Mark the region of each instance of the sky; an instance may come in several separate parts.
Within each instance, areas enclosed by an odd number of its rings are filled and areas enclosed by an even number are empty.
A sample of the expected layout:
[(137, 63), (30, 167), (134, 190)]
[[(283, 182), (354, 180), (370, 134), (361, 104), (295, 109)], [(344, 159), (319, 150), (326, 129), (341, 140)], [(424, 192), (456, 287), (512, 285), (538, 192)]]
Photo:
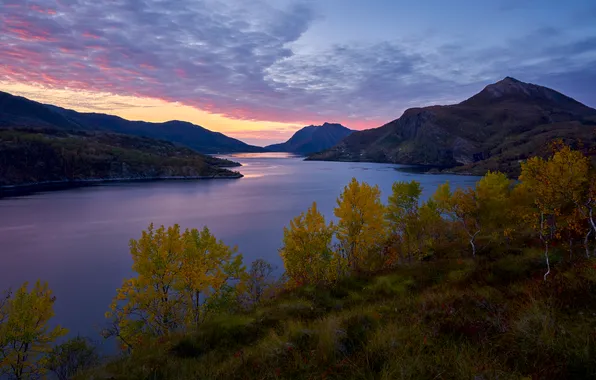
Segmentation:
[(0, 90), (80, 111), (115, 114), (133, 120), (160, 121), (185, 120), (258, 146), (284, 141), (304, 125), (338, 122), (356, 130), (376, 127), (399, 117), (406, 108), (459, 102), (480, 91), (484, 86), (508, 76), (556, 89), (592, 107), (596, 107), (596, 0), (581, 0), (277, 0), (0, 0)]

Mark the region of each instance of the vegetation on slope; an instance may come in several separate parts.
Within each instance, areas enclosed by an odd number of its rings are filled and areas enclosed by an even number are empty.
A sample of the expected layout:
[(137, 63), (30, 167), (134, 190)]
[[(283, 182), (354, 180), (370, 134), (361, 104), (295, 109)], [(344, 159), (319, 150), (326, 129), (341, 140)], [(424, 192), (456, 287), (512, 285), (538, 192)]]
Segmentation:
[[(594, 256), (596, 225), (593, 215), (596, 196), (596, 174), (587, 157), (560, 143), (553, 144), (554, 154), (547, 160), (535, 157), (522, 164), (520, 182), (514, 183), (501, 173), (487, 173), (474, 188), (452, 190), (446, 182), (427, 201), (420, 203), (421, 188), (418, 182), (396, 182), (386, 204), (381, 202), (379, 188), (352, 179), (337, 199), (336, 223), (327, 222), (314, 204), (285, 228), (281, 252), (286, 274), (279, 280), (271, 279), (271, 266), (259, 259), (247, 271), (236, 251), (215, 238), (207, 228), (181, 231), (178, 226), (150, 228), (130, 244), (136, 276), (123, 282), (106, 316), (110, 322), (103, 335), (118, 338), (122, 354), (96, 367), (82, 364), (73, 369), (81, 379), (295, 379), (442, 378), (522, 379), (594, 378), (596, 374), (594, 335), (596, 323), (596, 260)], [(14, 358), (26, 357), (28, 366), (35, 364), (39, 372), (50, 369), (43, 361), (51, 359), (52, 368), (74, 367), (60, 360), (67, 348), (45, 354), (31, 353), (27, 348), (42, 338), (45, 348), (51, 339), (42, 334), (16, 334), (10, 317), (24, 312), (9, 294), (0, 305), (0, 368), (13, 375), (25, 365)], [(79, 357), (79, 350), (73, 349), (71, 357)]]
[(558, 379), (562, 378), (589, 379), (596, 377), (594, 333), (596, 305), (596, 260), (570, 259), (556, 254), (557, 269), (547, 283), (542, 280), (543, 266), (541, 252), (529, 249), (521, 253), (497, 257), (484, 256), (476, 260), (454, 258), (401, 266), (384, 274), (347, 278), (330, 286), (307, 286), (279, 295), (272, 301), (262, 303), (253, 311), (217, 316), (202, 324), (196, 331), (142, 347), (80, 377), (106, 379), (472, 379)]
[(0, 187), (36, 184), (47, 182), (72, 182), (92, 180), (131, 179), (149, 179), (173, 177), (239, 177), (239, 174), (223, 168), (239, 165), (233, 162), (199, 154), (187, 148), (179, 147), (167, 142), (132, 136), (113, 134), (31, 129), (0, 129)]

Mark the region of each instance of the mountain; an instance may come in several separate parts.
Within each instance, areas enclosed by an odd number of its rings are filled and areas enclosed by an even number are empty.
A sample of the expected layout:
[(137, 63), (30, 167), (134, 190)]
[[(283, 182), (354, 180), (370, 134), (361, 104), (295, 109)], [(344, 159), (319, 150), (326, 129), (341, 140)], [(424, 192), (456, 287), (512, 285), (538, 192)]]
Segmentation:
[(238, 178), (242, 175), (224, 168), (240, 165), (231, 161), (204, 155), (190, 149), (159, 140), (135, 136), (98, 132), (74, 131), (64, 131), (56, 129), (29, 128), (0, 129), (0, 196), (7, 191), (25, 187), (31, 190), (56, 185), (122, 180), (222, 178)]
[(458, 172), (482, 174), (488, 170), (500, 170), (515, 176), (519, 171), (519, 161), (533, 155), (545, 153), (547, 143), (557, 138), (576, 145), (580, 142), (588, 146), (596, 146), (596, 110), (585, 105), (552, 89), (506, 77), (501, 81), (487, 86), (479, 93), (459, 104), (407, 109), (400, 118), (378, 128), (353, 133), (335, 146), (323, 152), (310, 156), (310, 160), (356, 161), (369, 161), (436, 166)]
[(6, 93), (0, 91), (0, 127), (36, 127), (75, 131), (98, 131), (125, 134), (158, 139), (184, 145), (203, 153), (264, 152), (264, 148), (249, 145), (241, 141), (187, 122), (179, 121), (170, 121), (162, 123), (155, 123), (139, 121), (130, 121), (116, 116), (97, 113), (82, 113), (59, 107), (40, 103)]
[(288, 152), (306, 155), (316, 153), (332, 147), (341, 141), (345, 137), (354, 132), (340, 124), (330, 123), (327, 122), (320, 126), (311, 125), (303, 128), (298, 131), (287, 141), (283, 143), (266, 146), (265, 149), (277, 152)]

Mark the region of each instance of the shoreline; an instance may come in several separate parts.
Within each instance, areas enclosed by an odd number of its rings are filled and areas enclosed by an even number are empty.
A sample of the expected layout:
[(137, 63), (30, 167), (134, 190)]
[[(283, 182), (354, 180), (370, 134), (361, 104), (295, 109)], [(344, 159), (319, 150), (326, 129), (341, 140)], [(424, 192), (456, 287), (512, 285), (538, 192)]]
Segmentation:
[(328, 159), (318, 159), (307, 157), (302, 161), (321, 162), (331, 162), (354, 163), (373, 163), (395, 165), (401, 165), (401, 167), (395, 167), (396, 171), (413, 174), (436, 175), (450, 175), (473, 176), (477, 176), (481, 177), (483, 174), (459, 171), (454, 171), (452, 170), (458, 166), (422, 165), (424, 164), (406, 164), (384, 161), (360, 160), (348, 160), (340, 159), (336, 160)]
[(28, 195), (40, 192), (64, 190), (98, 185), (110, 183), (143, 182), (176, 181), (191, 181), (215, 179), (239, 179), (245, 177), (240, 173), (235, 171), (234, 175), (224, 176), (219, 175), (203, 176), (170, 176), (148, 177), (133, 177), (111, 178), (95, 178), (75, 180), (45, 181), (41, 182), (13, 185), (8, 185), (0, 186), (0, 198)]

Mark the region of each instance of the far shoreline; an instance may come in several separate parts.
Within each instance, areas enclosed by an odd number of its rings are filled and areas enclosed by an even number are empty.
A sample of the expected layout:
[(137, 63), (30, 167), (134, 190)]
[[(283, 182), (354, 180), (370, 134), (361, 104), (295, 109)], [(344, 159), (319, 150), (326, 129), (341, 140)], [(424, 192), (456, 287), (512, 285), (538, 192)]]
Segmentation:
[(238, 172), (233, 172), (234, 174), (225, 176), (220, 175), (204, 176), (170, 176), (150, 177), (128, 178), (94, 178), (77, 180), (55, 181), (48, 181), (16, 185), (10, 185), (0, 186), (0, 199), (4, 198), (24, 196), (42, 192), (56, 191), (95, 186), (112, 183), (158, 182), (163, 181), (191, 181), (221, 179), (239, 179), (245, 176)]

